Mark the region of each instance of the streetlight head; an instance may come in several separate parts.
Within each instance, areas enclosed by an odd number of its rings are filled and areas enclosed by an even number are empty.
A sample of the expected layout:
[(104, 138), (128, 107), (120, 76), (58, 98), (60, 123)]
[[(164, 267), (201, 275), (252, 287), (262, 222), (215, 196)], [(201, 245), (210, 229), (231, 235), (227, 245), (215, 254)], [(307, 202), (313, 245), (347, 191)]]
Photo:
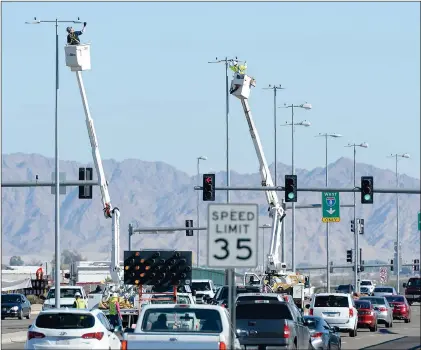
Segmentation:
[(207, 157), (205, 156), (199, 156), (198, 159), (201, 160), (207, 160)]
[(311, 125), (311, 123), (309, 121), (305, 120), (303, 121), (299, 124), (306, 127), (310, 127)]
[(26, 21), (25, 24), (39, 24), (42, 22), (38, 20), (33, 20), (35, 21)]
[(363, 148), (368, 148), (369, 147), (368, 143), (364, 142), (359, 145), (359, 146)]
[(312, 105), (309, 103), (304, 103), (301, 107), (307, 110), (308, 110), (312, 109)]
[(343, 136), (340, 134), (335, 133), (328, 135), (334, 138), (339, 138)]
[(409, 159), (410, 157), (411, 156), (407, 153), (404, 153), (402, 156), (402, 158), (406, 158)]

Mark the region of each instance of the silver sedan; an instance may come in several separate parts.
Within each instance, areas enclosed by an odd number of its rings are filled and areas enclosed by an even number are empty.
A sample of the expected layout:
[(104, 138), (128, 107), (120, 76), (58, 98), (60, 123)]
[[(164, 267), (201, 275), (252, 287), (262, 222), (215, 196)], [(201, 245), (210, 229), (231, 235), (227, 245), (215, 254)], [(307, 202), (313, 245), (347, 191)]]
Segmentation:
[(385, 297), (379, 296), (363, 296), (365, 297), (360, 297), (359, 300), (369, 300), (374, 307), (374, 309), (377, 313), (377, 323), (380, 323), (385, 324), (386, 328), (393, 327), (393, 309), (388, 302)]
[(307, 326), (310, 332), (311, 342), (312, 348), (317, 350), (332, 349), (341, 350), (341, 339), (338, 327), (331, 327), (324, 319), (320, 317), (310, 316), (304, 316), (305, 325)]

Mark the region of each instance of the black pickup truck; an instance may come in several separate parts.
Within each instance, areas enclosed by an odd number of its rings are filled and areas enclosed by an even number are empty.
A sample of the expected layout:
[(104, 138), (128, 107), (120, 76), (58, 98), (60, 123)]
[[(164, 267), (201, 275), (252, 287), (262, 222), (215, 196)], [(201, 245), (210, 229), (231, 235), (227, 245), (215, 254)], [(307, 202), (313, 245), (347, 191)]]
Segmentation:
[(247, 347), (260, 348), (272, 347), (290, 349), (312, 349), (309, 331), (301, 314), (294, 306), (287, 302), (264, 300), (252, 300), (250, 301), (241, 303), (236, 306), (236, 323), (237, 335), (241, 345), (247, 350)]

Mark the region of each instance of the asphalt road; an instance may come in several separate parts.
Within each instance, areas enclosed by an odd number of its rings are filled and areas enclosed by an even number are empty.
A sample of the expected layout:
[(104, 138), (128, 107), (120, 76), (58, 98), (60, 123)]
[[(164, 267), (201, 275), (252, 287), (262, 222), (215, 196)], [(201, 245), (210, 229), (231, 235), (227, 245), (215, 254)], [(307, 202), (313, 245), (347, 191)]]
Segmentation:
[(36, 316), (32, 316), (31, 319), (28, 320), (25, 318), (21, 320), (17, 319), (7, 318), (6, 319), (1, 321), (1, 334), (4, 334), (17, 332), (26, 330), (32, 323), (35, 317)]
[[(372, 350), (389, 349), (412, 350), (421, 349), (420, 327), (421, 321), (420, 304), (412, 305), (412, 322), (407, 324), (402, 321), (395, 320), (392, 328), (387, 329), (383, 325), (379, 325), (377, 333), (373, 333), (368, 330), (363, 329), (359, 329), (357, 337), (352, 338), (345, 334), (341, 334), (342, 342), (342, 349), (357, 349)], [(2, 321), (2, 334), (5, 329), (10, 332), (24, 331), (30, 323), (30, 320), (23, 320), (19, 321), (6, 319), (5, 321)], [(4, 344), (0, 345), (2, 349), (23, 349), (25, 343), (21, 342), (17, 343)]]

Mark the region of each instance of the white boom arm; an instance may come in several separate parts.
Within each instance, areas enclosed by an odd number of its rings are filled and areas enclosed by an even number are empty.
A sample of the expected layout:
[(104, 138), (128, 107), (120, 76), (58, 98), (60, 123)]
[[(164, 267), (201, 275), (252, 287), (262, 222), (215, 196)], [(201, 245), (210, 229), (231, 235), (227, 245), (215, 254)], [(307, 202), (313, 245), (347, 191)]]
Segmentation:
[(104, 216), (107, 218), (112, 218), (112, 250), (110, 272), (113, 282), (119, 285), (121, 282), (119, 274), (120, 270), (120, 213), (118, 207), (112, 208), (108, 187), (108, 184), (106, 180), (99, 150), (98, 143), (94, 127), (94, 123), (90, 113), (87, 97), (83, 82), (81, 71), (76, 71), (76, 75), (79, 87), (85, 113), (88, 132), (92, 150), (93, 159), (98, 177), (100, 187)]
[[(255, 80), (245, 74), (235, 73), (231, 85), (231, 89), (230, 93), (241, 100), (244, 113), (249, 127), (250, 133), (258, 159), (259, 163), (262, 182), (262, 186), (267, 187), (273, 187), (274, 185), (264, 153), (258, 132), (252, 117), (251, 111), (249, 107), (248, 100), (252, 86), (255, 86)], [(269, 208), (269, 215), (272, 219), (272, 231), (270, 247), (267, 257), (266, 273), (284, 273), (286, 268), (285, 263), (281, 262), (279, 256), (279, 250), (281, 242), (281, 227), (284, 223), (282, 221), (286, 214), (278, 198), (276, 191), (267, 191), (265, 192)]]

